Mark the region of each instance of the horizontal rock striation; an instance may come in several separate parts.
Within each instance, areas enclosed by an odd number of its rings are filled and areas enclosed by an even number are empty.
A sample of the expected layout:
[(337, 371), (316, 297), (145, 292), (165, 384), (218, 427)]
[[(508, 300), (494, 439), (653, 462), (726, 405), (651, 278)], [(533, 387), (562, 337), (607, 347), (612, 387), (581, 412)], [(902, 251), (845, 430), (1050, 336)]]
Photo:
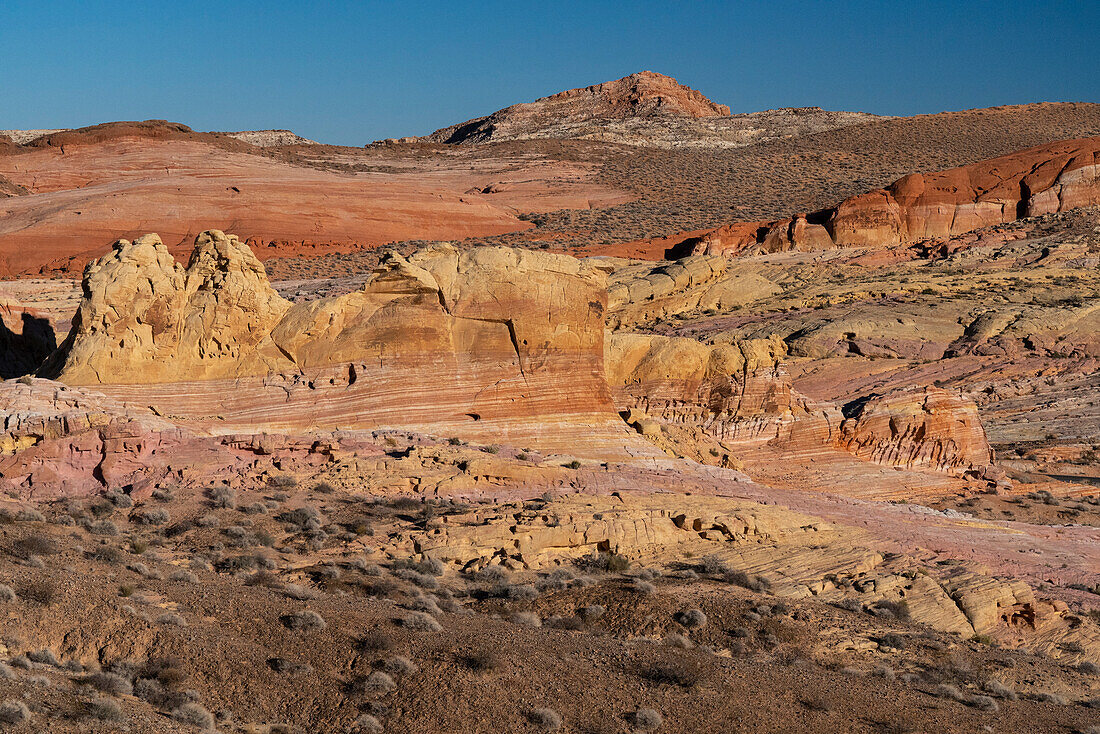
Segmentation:
[(835, 440), (839, 446), (859, 457), (879, 463), (912, 468), (926, 468), (957, 475), (970, 471), (981, 471), (992, 464), (993, 456), (973, 401), (954, 392), (937, 388), (906, 388), (883, 395), (874, 395), (844, 407), (845, 419)]
[(779, 339), (745, 341), (734, 345), (708, 346), (691, 339), (631, 334), (612, 334), (608, 342), (608, 379), (619, 410), (637, 409), (664, 423), (698, 427), (723, 442), (775, 436), (780, 423), (791, 418), (790, 384), (780, 364), (786, 350)]
[(628, 431), (614, 411), (603, 368), (606, 297), (604, 273), (570, 257), (501, 248), (479, 248), (463, 253), (445, 245), (404, 257), (389, 256), (361, 291), (292, 305), (272, 291), (261, 264), (238, 239), (213, 230), (200, 235), (187, 268), (178, 265), (155, 235), (118, 243), (112, 253), (89, 266), (83, 281), (84, 296), (70, 335), (41, 373), (72, 385), (92, 385), (112, 397), (155, 408), (163, 414), (198, 422), (215, 431), (405, 428), (474, 440), (501, 441), (622, 456), (632, 446), (644, 453), (650, 449)]
[(757, 254), (794, 250), (803, 251), (829, 249), (835, 247), (888, 247), (931, 238), (944, 238), (1023, 218), (1100, 204), (1100, 138), (1086, 138), (1041, 145), (997, 158), (935, 173), (915, 173), (902, 178), (885, 188), (850, 197), (833, 208), (773, 221), (732, 223), (682, 242), (667, 253), (671, 258), (691, 254)]

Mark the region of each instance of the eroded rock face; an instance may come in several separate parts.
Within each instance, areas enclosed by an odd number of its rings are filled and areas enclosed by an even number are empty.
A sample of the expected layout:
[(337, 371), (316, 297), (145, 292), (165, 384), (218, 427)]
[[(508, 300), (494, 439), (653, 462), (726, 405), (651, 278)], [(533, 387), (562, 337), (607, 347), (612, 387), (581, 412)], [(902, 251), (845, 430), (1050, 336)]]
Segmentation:
[(836, 441), (839, 446), (859, 457), (880, 463), (911, 468), (928, 468), (953, 474), (983, 469), (992, 463), (993, 457), (974, 402), (957, 393), (937, 388), (900, 389), (883, 396), (873, 396), (848, 407)]
[(96, 385), (100, 391), (220, 430), (358, 429), (396, 426), (487, 441), (541, 442), (542, 447), (601, 447), (615, 453), (631, 442), (643, 448), (616, 417), (603, 373), (603, 324), (606, 305), (605, 275), (594, 267), (569, 257), (502, 248), (479, 248), (463, 253), (445, 245), (404, 257), (389, 256), (361, 291), (292, 305), (273, 292), (260, 265), (242, 243), (217, 231), (201, 234), (187, 269), (174, 262), (155, 236), (117, 245), (114, 253), (90, 266), (84, 277), (84, 297), (71, 336), (42, 372), (70, 384)]
[(608, 336), (608, 380), (620, 410), (638, 409), (665, 423), (696, 426), (722, 441), (729, 441), (775, 435), (778, 423), (791, 418), (790, 384), (782, 370), (782, 359), (787, 354), (780, 339), (751, 340), (732, 345), (707, 346), (692, 339), (619, 333)]
[(671, 255), (702, 254), (754, 254), (796, 250), (817, 250), (835, 247), (888, 247), (929, 238), (949, 237), (1022, 218), (1100, 204), (1100, 138), (1087, 138), (1042, 145), (966, 166), (933, 173), (918, 173), (905, 176), (887, 187), (846, 199), (833, 208), (782, 220), (728, 224), (679, 244)]
[(237, 237), (212, 230), (199, 235), (187, 268), (176, 262), (158, 236), (149, 234), (132, 241), (117, 241), (111, 253), (87, 265), (83, 281), (83, 298), (66, 343), (41, 373), (69, 384), (160, 383), (186, 379), (208, 379), (253, 374), (290, 365), (285, 358), (258, 347), (290, 307), (269, 285), (263, 266)]

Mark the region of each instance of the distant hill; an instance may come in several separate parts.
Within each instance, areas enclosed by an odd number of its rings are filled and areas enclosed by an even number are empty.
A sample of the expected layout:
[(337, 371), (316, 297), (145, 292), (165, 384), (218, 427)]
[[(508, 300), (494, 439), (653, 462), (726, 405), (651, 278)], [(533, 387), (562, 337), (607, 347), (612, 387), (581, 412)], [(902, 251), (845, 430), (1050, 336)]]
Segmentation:
[(464, 145), (480, 143), (537, 139), (585, 139), (661, 148), (720, 148), (739, 147), (767, 140), (822, 131), (879, 118), (863, 113), (825, 111), (817, 107), (783, 109), (732, 115), (728, 106), (713, 102), (698, 91), (680, 84), (673, 78), (648, 70), (616, 80), (583, 88), (567, 90), (532, 102), (513, 105), (489, 115), (440, 129), (420, 140), (427, 142)]

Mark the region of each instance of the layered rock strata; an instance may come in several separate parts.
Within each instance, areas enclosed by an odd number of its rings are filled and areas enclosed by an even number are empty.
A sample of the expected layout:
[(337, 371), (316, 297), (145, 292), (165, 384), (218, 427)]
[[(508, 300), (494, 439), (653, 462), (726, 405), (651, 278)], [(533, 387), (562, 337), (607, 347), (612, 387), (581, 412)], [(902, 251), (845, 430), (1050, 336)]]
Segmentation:
[(187, 268), (175, 262), (155, 235), (117, 243), (111, 253), (88, 266), (83, 280), (84, 296), (70, 335), (41, 373), (71, 385), (90, 385), (112, 397), (154, 407), (163, 414), (203, 423), (209, 431), (359, 429), (398, 426), (440, 435), (537, 445), (545, 450), (599, 451), (602, 456), (621, 456), (632, 449), (649, 450), (617, 417), (603, 373), (605, 275), (594, 267), (569, 257), (502, 248), (478, 248), (464, 253), (443, 245), (408, 257), (389, 256), (361, 291), (292, 305), (272, 291), (261, 264), (238, 239), (213, 230), (200, 235)]
[(948, 237), (1023, 218), (1100, 204), (1100, 138), (1084, 138), (1038, 146), (974, 164), (933, 173), (916, 173), (903, 177), (887, 187), (846, 199), (833, 208), (772, 221), (732, 223), (687, 240), (668, 251), (671, 257), (693, 254), (756, 254), (795, 250), (805, 251), (845, 247), (888, 247), (930, 238)]

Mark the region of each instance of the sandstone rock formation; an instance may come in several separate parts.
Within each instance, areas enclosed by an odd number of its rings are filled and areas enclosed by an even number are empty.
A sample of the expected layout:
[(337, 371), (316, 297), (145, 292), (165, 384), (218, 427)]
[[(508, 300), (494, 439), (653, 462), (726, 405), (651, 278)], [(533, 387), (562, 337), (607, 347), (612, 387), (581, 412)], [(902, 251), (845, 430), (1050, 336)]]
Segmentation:
[(838, 445), (859, 457), (880, 463), (911, 468), (928, 468), (954, 474), (983, 469), (992, 463), (993, 457), (974, 402), (957, 393), (937, 388), (904, 389), (884, 395), (874, 395), (844, 407), (845, 419), (836, 440)]
[(262, 267), (238, 239), (214, 231), (201, 234), (187, 269), (177, 265), (155, 235), (118, 243), (112, 253), (86, 269), (82, 303), (71, 334), (41, 373), (71, 385), (92, 385), (109, 395), (229, 431), (232, 426), (272, 430), (359, 429), (395, 425), (448, 435), (536, 444), (544, 448), (600, 447), (615, 454), (628, 445), (647, 450), (616, 417), (603, 373), (605, 277), (597, 268), (569, 257), (501, 248), (478, 248), (464, 253), (443, 245), (409, 257), (390, 256), (361, 291), (290, 305), (271, 290)]
[(675, 246), (669, 256), (689, 254), (753, 254), (797, 250), (817, 250), (835, 247), (887, 247), (929, 238), (948, 237), (1016, 219), (1100, 204), (1100, 138), (1085, 138), (1038, 146), (997, 158), (935, 173), (916, 173), (901, 178), (888, 187), (845, 199), (833, 208), (781, 220), (728, 224)]
[(782, 374), (783, 344), (779, 339), (746, 341), (734, 345), (708, 346), (691, 339), (616, 333), (609, 336), (607, 364), (608, 379), (617, 406), (622, 410), (637, 409), (665, 423), (694, 426), (722, 441), (733, 441), (775, 435), (778, 423), (790, 419), (792, 407), (789, 380)]

